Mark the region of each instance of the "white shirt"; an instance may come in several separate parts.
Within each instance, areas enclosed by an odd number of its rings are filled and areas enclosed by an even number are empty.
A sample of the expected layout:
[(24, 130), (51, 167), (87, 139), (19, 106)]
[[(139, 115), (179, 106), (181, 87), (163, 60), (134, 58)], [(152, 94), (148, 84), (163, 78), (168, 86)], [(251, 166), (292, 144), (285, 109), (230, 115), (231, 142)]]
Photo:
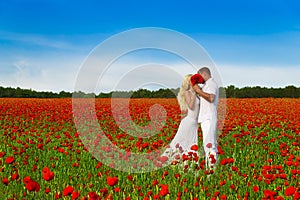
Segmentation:
[(211, 103), (202, 97), (200, 97), (200, 108), (198, 120), (199, 123), (203, 122), (206, 120), (212, 120), (212, 119), (216, 120), (217, 118), (217, 111), (219, 95), (219, 89), (217, 83), (212, 79), (214, 78), (209, 78), (205, 83), (202, 88), (203, 92), (209, 93), (210, 94), (214, 94), (215, 96), (214, 102)]

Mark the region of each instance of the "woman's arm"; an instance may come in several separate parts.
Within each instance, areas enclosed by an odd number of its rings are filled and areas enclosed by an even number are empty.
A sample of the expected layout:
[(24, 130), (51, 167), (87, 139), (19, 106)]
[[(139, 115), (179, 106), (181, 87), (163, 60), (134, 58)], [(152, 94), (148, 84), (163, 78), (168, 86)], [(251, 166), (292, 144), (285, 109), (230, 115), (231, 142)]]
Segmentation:
[(206, 100), (211, 103), (214, 102), (215, 98), (215, 95), (214, 94), (210, 94), (202, 91), (198, 85), (197, 84), (193, 86), (193, 88), (196, 92), (197, 93)]
[(188, 107), (192, 110), (194, 109), (194, 104), (196, 97), (196, 93), (194, 92), (189, 91), (185, 91), (184, 95), (185, 99), (186, 102)]

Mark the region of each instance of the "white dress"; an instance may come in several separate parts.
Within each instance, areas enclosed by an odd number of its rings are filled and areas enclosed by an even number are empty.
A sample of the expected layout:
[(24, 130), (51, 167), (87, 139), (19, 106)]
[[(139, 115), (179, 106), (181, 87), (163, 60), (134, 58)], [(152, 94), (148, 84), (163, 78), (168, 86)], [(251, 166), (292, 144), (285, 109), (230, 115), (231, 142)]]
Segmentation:
[(196, 145), (198, 145), (198, 118), (200, 105), (200, 101), (198, 97), (196, 97), (193, 110), (192, 111), (189, 107), (188, 109), (187, 116), (181, 121), (176, 134), (169, 146), (170, 146), (164, 153), (163, 155), (168, 157), (174, 160), (174, 158), (178, 159), (178, 156), (182, 157), (183, 154), (188, 154), (188, 152), (193, 152), (198, 154), (198, 151), (195, 151), (191, 150), (191, 146)]

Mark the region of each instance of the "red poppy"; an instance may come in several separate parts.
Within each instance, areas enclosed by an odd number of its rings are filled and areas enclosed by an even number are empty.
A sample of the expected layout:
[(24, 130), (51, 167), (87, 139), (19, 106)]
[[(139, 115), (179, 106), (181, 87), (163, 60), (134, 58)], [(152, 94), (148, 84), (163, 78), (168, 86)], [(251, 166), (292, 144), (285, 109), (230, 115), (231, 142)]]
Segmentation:
[(48, 188), (46, 188), (45, 191), (46, 194), (50, 193), (52, 191)]
[(2, 179), (2, 182), (4, 185), (8, 185), (9, 182), (8, 178), (4, 177), (6, 178)]
[(169, 195), (168, 184), (162, 184), (161, 186), (160, 195), (162, 196), (166, 196), (168, 193)]
[(211, 164), (215, 164), (216, 163), (216, 159), (215, 159), (214, 155), (210, 154), (209, 157), (211, 160)]
[(55, 199), (57, 199), (61, 198), (62, 194), (61, 196), (61, 193), (56, 192), (55, 197)]
[(142, 144), (142, 148), (145, 148), (149, 146), (149, 144), (147, 142)]
[(276, 196), (277, 192), (273, 191), (266, 189), (268, 190), (264, 190), (264, 193), (265, 197), (269, 198), (267, 197), (271, 198), (275, 198), (274, 197), (275, 194)]
[(198, 151), (198, 145), (195, 144), (191, 146), (191, 150)]
[(32, 169), (32, 173), (33, 172), (37, 169), (37, 166), (35, 164)]
[(0, 152), (0, 158), (4, 157), (6, 154), (5, 152)]
[(208, 148), (211, 148), (212, 147), (212, 143), (210, 143), (206, 144), (207, 149)]
[(218, 152), (218, 154), (224, 154), (225, 153), (221, 148), (221, 146), (217, 146)]
[(5, 162), (8, 164), (10, 164), (14, 162), (14, 157), (12, 156), (10, 156), (6, 158)]
[(219, 196), (220, 192), (218, 191), (214, 193), (214, 197), (215, 197)]
[(24, 185), (25, 184), (26, 184), (30, 182), (31, 181), (31, 177), (29, 176), (27, 176), (23, 178)]
[(180, 158), (180, 155), (176, 154), (174, 158), (177, 160), (181, 159)]
[(296, 190), (293, 186), (289, 186), (291, 187), (286, 188), (285, 193), (286, 196), (290, 196), (294, 194)]
[(51, 170), (47, 167), (44, 167), (43, 172), (42, 170), (43, 178), (44, 180), (48, 181), (53, 179), (54, 177), (54, 173), (50, 171)]
[(108, 193), (108, 189), (106, 188), (102, 188), (101, 187), (100, 192), (104, 194), (102, 195), (106, 195)]
[(296, 191), (294, 194), (294, 199), (300, 199), (300, 193)]
[(184, 161), (189, 160), (189, 156), (185, 154), (182, 155), (182, 160)]
[(132, 181), (133, 179), (132, 175), (128, 175), (127, 178), (128, 180)]
[(193, 74), (195, 75), (191, 76), (191, 82), (193, 86), (196, 84), (203, 84), (205, 82), (203, 78), (200, 74)]
[(10, 179), (14, 180), (17, 180), (19, 178), (19, 174), (17, 172), (13, 174), (12, 173), (12, 178)]
[(77, 199), (79, 197), (80, 193), (78, 192), (73, 191), (72, 196), (72, 200)]
[(97, 169), (101, 167), (102, 166), (102, 162), (98, 162), (98, 164), (96, 166)]
[(89, 199), (91, 200), (95, 200), (99, 199), (99, 195), (97, 193), (93, 192), (89, 192), (88, 195), (89, 195)]
[(222, 180), (224, 181), (220, 181), (220, 186), (222, 186), (226, 184), (226, 180)]
[(157, 185), (159, 181), (158, 180), (154, 180), (152, 183), (153, 186)]
[(32, 180), (28, 182), (25, 186), (28, 191), (34, 191), (38, 192), (40, 189), (40, 185), (36, 182)]
[(232, 170), (238, 172), (238, 167), (234, 166), (232, 166)]
[(220, 165), (225, 165), (231, 163), (235, 162), (234, 161), (234, 159), (232, 158), (225, 158), (223, 159), (222, 159), (220, 163), (222, 164)]
[(108, 185), (113, 186), (117, 184), (118, 182), (118, 177), (112, 177), (108, 176), (106, 180)]
[(163, 163), (165, 163), (168, 159), (168, 157), (167, 156), (163, 156), (159, 158), (159, 161)]
[(255, 185), (254, 187), (253, 185), (253, 190), (254, 192), (258, 192), (259, 191), (259, 187)]
[(67, 196), (72, 194), (74, 190), (75, 189), (71, 186), (68, 186), (64, 189), (63, 194), (65, 196)]
[(226, 165), (227, 163), (227, 159), (225, 158), (221, 160), (220, 164), (222, 165)]

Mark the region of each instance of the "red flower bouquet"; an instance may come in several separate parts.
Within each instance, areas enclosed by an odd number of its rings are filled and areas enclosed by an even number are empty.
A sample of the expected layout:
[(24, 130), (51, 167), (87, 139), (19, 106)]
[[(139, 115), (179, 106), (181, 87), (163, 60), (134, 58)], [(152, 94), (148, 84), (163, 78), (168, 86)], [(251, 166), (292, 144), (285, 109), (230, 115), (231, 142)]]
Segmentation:
[(198, 74), (193, 74), (195, 75), (191, 76), (191, 82), (193, 86), (196, 84), (203, 84), (205, 82), (202, 76)]

